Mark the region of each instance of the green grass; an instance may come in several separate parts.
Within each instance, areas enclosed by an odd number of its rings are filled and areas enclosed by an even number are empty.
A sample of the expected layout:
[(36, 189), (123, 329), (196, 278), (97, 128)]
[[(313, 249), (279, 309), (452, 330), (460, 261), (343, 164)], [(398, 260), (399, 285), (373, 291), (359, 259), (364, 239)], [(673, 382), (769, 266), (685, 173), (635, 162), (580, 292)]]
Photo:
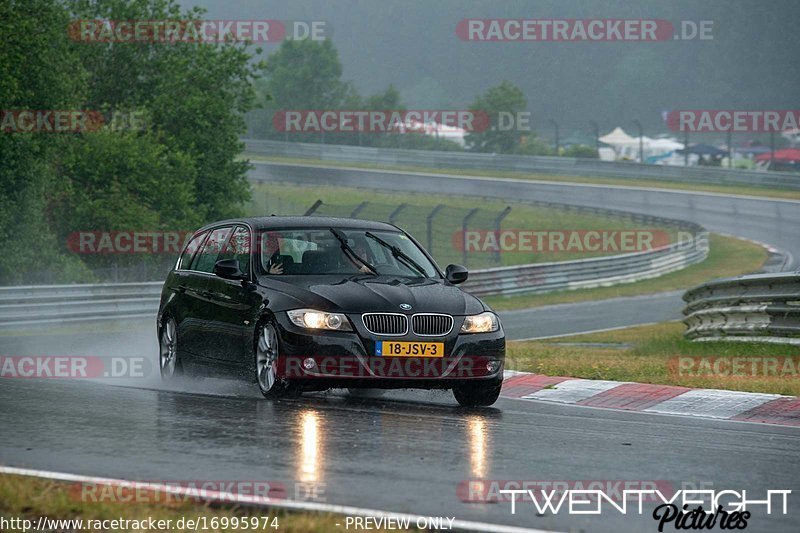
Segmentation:
[[(508, 342), (507, 353), (508, 368), (553, 376), (563, 376), (589, 379), (622, 381), (781, 394), (800, 396), (800, 375), (790, 377), (716, 376), (712, 377), (680, 375), (675, 369), (675, 357), (682, 356), (707, 357), (767, 357), (798, 356), (797, 346), (720, 341), (699, 343), (686, 340), (683, 336), (685, 326), (679, 322), (634, 327), (606, 332), (579, 335), (539, 341)], [(609, 344), (605, 347), (578, 345), (567, 345), (571, 343)]]
[(570, 183), (580, 183), (645, 187), (673, 190), (684, 190), (785, 199), (800, 199), (800, 191), (765, 187), (734, 185), (721, 185), (698, 183), (673, 182), (660, 180), (595, 177), (569, 176), (529, 173), (510, 171), (483, 171), (475, 169), (446, 169), (425, 167), (380, 165), (307, 159), (276, 157), (245, 153), (242, 158), (257, 161), (271, 161), (275, 162), (320, 165), (335, 167), (345, 167), (420, 172), (434, 174), (452, 174), (521, 179), (540, 180)]
[[(164, 494), (159, 494), (149, 500), (164, 503), (125, 502), (111, 501), (106, 497), (103, 502), (82, 501), (80, 488), (73, 484), (12, 475), (0, 475), (0, 515), (6, 518), (25, 518), (33, 521), (33, 528), (41, 516), (53, 519), (112, 520), (122, 519), (131, 520), (147, 520), (149, 516), (156, 520), (172, 520), (172, 526), (168, 531), (195, 531), (174, 527), (180, 518), (196, 520), (200, 517), (206, 517), (208, 529), (201, 530), (212, 532), (228, 532), (238, 530), (231, 526), (225, 529), (221, 527), (212, 528), (212, 518), (236, 518), (269, 517), (268, 526), (263, 529), (260, 521), (258, 528), (249, 531), (273, 531), (307, 533), (320, 533), (344, 529), (344, 520), (343, 516), (326, 513), (294, 512), (265, 508), (243, 508), (232, 505), (208, 504), (170, 499)], [(98, 490), (98, 494), (116, 494), (129, 497), (137, 493), (130, 491), (105, 493)], [(114, 528), (113, 531), (142, 531), (142, 529)], [(278, 530), (271, 527), (273, 517), (277, 517)]]
[[(270, 183), (252, 185), (253, 198), (248, 207), (248, 214), (302, 214), (319, 198), (324, 203), (314, 214), (349, 217), (361, 202), (369, 203), (356, 214), (360, 218), (386, 221), (399, 205), (408, 204), (395, 218), (395, 223), (416, 237), (430, 252), (442, 267), (450, 263), (459, 263), (473, 269), (495, 266), (570, 260), (619, 253), (614, 251), (593, 253), (562, 251), (503, 252), (498, 259), (495, 253), (470, 251), (465, 257), (454, 242), (454, 236), (461, 231), (462, 220), (472, 208), (478, 207), (479, 211), (471, 218), (468, 229), (494, 230), (494, 219), (509, 205), (512, 209), (501, 225), (501, 229), (547, 230), (576, 230), (589, 229), (613, 231), (627, 229), (665, 231), (669, 240), (674, 240), (677, 234), (676, 228), (646, 227), (625, 217), (586, 214), (573, 210), (538, 207), (528, 204), (450, 195), (383, 193), (377, 191), (351, 188), (302, 186)], [(432, 246), (428, 247), (426, 217), (439, 204), (446, 206), (436, 214), (433, 225)]]
[(767, 252), (763, 247), (748, 241), (711, 233), (709, 240), (710, 249), (707, 259), (701, 263), (655, 278), (607, 287), (562, 291), (544, 294), (535, 294), (512, 296), (491, 296), (483, 299), (496, 310), (507, 310), (520, 309), (552, 304), (604, 299), (686, 289), (714, 278), (734, 276), (753, 272), (758, 270), (767, 258)]

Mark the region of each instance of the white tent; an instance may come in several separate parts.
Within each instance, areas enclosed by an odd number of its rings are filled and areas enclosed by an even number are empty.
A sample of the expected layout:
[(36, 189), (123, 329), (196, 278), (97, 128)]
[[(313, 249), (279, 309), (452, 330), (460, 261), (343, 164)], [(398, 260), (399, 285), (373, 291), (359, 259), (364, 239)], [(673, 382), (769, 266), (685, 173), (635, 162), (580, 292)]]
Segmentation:
[(652, 139), (650, 143), (646, 146), (646, 156), (645, 160), (654, 164), (676, 166), (683, 166), (685, 162), (684, 156), (676, 153), (676, 150), (683, 150), (684, 144), (673, 139), (667, 138), (661, 138), (659, 139)]
[(680, 149), (683, 149), (684, 143), (679, 142), (672, 139), (666, 138), (662, 138), (660, 139), (651, 139), (647, 146), (654, 154), (663, 153)]
[(638, 143), (638, 138), (629, 136), (622, 128), (618, 127), (612, 131), (605, 135), (599, 138), (600, 141), (615, 147), (630, 146), (631, 144)]
[[(612, 147), (615, 153), (615, 159), (631, 160), (638, 158), (638, 154), (639, 138), (630, 136), (622, 128), (618, 127), (607, 134), (599, 138), (600, 141), (607, 144)], [(643, 144), (646, 139), (647, 138), (643, 138)]]

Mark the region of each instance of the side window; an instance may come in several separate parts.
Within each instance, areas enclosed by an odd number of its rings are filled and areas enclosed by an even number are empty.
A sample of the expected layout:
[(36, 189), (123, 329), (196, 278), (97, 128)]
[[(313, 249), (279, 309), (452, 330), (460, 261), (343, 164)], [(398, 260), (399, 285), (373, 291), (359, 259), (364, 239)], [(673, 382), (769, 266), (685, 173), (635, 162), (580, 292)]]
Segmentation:
[(243, 226), (237, 226), (227, 244), (223, 253), (218, 259), (236, 259), (239, 264), (240, 269), (244, 274), (249, 274), (250, 266), (250, 247), (251, 249), (250, 233), (247, 227)]
[(181, 254), (175, 269), (188, 269), (190, 265), (191, 261), (207, 233), (208, 232), (203, 232), (192, 237), (188, 244), (186, 246)]
[(197, 271), (211, 273), (219, 255), (229, 236), (232, 230), (231, 226), (212, 230), (193, 260), (191, 269)]

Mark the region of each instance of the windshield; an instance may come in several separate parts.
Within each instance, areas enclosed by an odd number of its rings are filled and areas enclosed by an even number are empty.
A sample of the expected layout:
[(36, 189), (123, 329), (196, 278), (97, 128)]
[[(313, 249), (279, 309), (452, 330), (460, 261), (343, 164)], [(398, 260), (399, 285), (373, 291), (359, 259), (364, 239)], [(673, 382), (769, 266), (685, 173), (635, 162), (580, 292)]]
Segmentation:
[(262, 270), (269, 275), (299, 275), (354, 274), (434, 278), (439, 277), (436, 268), (419, 247), (406, 235), (400, 232), (337, 228), (333, 229), (345, 238), (348, 250), (343, 250), (343, 245), (329, 228), (319, 228), (264, 230), (259, 237), (259, 254)]

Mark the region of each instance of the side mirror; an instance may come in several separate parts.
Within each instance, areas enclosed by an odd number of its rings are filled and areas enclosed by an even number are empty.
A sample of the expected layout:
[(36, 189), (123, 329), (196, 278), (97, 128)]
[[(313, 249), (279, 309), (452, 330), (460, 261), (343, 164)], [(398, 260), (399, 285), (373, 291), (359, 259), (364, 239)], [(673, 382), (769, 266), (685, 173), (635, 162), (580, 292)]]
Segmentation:
[(445, 278), (451, 283), (455, 285), (462, 283), (468, 279), (468, 270), (464, 266), (455, 264), (451, 264), (446, 267), (445, 274)]
[(241, 280), (245, 278), (245, 274), (240, 269), (238, 261), (234, 259), (224, 259), (216, 262), (214, 266), (213, 273), (222, 278), (234, 280)]

